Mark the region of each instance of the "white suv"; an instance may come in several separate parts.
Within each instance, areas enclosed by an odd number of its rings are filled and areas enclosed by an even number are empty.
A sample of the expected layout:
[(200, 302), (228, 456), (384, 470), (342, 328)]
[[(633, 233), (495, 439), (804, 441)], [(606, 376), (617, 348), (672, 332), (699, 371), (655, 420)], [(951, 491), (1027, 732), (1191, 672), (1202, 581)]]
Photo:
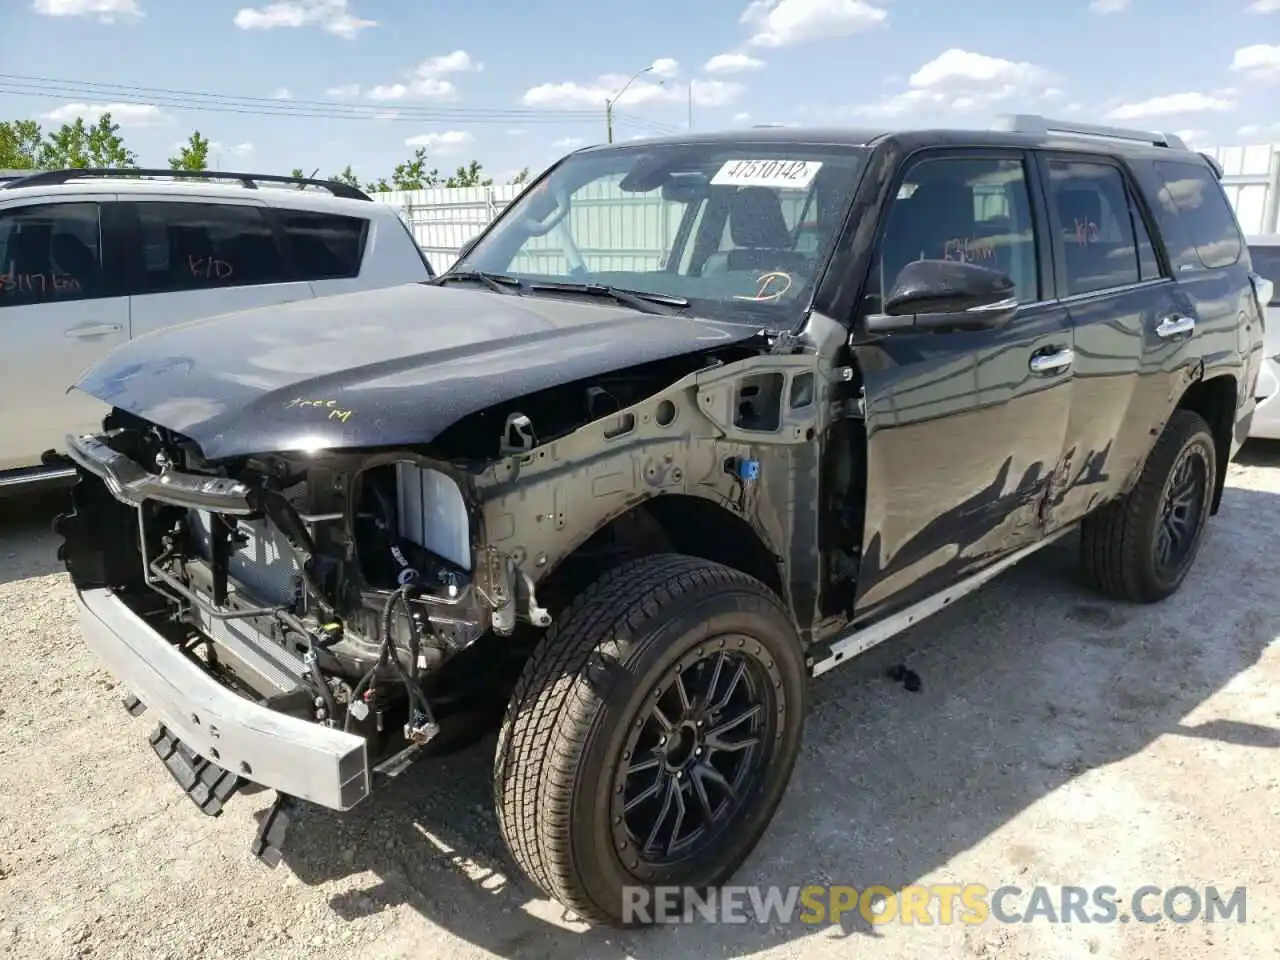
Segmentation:
[[(434, 272), (395, 208), (377, 203), (356, 188), (328, 181), (218, 172), (132, 171), (128, 180), (117, 170), (62, 170), (0, 181), (0, 432), (0, 494), (74, 475), (56, 454), (66, 433), (99, 429), (106, 407), (82, 393), (66, 390), (86, 368), (129, 339), (196, 318), (255, 307), (426, 280)], [(246, 358), (245, 376), (252, 376), (252, 358)]]

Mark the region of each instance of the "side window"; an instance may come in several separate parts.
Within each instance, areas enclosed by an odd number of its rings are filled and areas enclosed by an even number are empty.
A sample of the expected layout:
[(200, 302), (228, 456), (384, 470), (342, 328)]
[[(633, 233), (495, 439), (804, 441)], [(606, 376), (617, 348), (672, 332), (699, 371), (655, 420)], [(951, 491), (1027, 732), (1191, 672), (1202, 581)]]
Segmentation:
[(285, 282), (289, 280), (270, 224), (260, 209), (249, 205), (165, 201), (133, 203), (139, 222), (144, 273), (140, 293), (153, 294)]
[(1144, 281), (1159, 279), (1162, 274), (1151, 236), (1138, 205), (1132, 193), (1129, 193), (1129, 212), (1137, 240), (1140, 279)]
[(1014, 279), (1018, 299), (1024, 303), (1040, 299), (1034, 232), (1024, 163), (1019, 159), (945, 157), (923, 160), (911, 167), (887, 211), (884, 231), (869, 285), (867, 310), (879, 311), (882, 295), (893, 287), (898, 272), (910, 262), (923, 259), (942, 259), (968, 261), (999, 270)]
[(317, 280), (354, 278), (359, 276), (369, 224), (367, 219), (312, 212), (276, 209), (276, 217), (287, 234), (293, 257), (296, 280)]
[(1210, 270), (1231, 266), (1240, 259), (1243, 243), (1236, 219), (1219, 182), (1211, 170), (1203, 164), (1171, 161), (1156, 161), (1154, 167), (1163, 184), (1159, 194), (1159, 208), (1157, 212), (1162, 222), (1177, 223), (1182, 228), (1162, 231), (1172, 237), (1183, 237), (1195, 248), (1194, 260), (1190, 250), (1170, 251), (1172, 259), (1180, 266), (1197, 263)]
[(1051, 160), (1049, 164), (1051, 213), (1059, 241), (1068, 295), (1082, 294), (1138, 283), (1143, 279), (1132, 209), (1122, 173), (1113, 165), (1086, 161)]
[(16, 208), (0, 212), (0, 307), (73, 301), (104, 296), (99, 217), (100, 209), (97, 203), (55, 203)]

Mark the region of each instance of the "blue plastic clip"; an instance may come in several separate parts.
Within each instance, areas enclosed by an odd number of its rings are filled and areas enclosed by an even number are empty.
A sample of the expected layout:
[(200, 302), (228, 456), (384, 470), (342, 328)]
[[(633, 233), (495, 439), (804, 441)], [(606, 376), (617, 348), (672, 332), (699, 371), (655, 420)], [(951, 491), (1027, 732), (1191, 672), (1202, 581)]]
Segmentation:
[(760, 461), (753, 459), (741, 459), (738, 464), (738, 474), (741, 479), (745, 481), (752, 481), (758, 479), (760, 472)]

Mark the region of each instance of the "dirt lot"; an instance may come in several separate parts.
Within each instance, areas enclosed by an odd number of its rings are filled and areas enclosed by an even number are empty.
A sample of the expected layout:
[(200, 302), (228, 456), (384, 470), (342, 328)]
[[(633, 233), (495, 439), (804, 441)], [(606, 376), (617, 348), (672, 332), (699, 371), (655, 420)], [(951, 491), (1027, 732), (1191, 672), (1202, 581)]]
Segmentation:
[[(1073, 543), (1052, 548), (936, 618), (817, 683), (802, 759), (780, 815), (738, 880), (755, 884), (907, 884), (917, 882), (1113, 885), (1123, 897), (1141, 885), (1247, 887), (1247, 923), (892, 925), (850, 929), (704, 924), (621, 935), (582, 930), (511, 878), (489, 806), (490, 743), (411, 774), (345, 819), (316, 812), (294, 829), (286, 865), (270, 872), (246, 849), (269, 795), (239, 797), (220, 819), (206, 818), (179, 792), (146, 745), (147, 717), (132, 721), (120, 707), (119, 693), (78, 642), (67, 578), (58, 570), (49, 504), (9, 503), (0, 522), (0, 810), (0, 955), (28, 957), (398, 957), (773, 958), (1060, 957), (1183, 958), (1276, 956), (1280, 935), (1280, 643), (1280, 584), (1272, 554), (1280, 540), (1280, 450), (1246, 451), (1192, 577), (1177, 597), (1155, 608), (1134, 608), (1101, 601), (1075, 584)], [(924, 690), (913, 694), (884, 676), (900, 661), (919, 673)]]

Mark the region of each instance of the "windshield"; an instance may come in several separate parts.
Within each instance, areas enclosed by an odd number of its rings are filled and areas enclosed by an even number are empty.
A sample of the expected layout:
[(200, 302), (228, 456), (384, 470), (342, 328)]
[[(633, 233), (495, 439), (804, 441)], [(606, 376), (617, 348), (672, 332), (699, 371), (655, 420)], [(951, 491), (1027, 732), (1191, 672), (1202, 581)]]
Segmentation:
[(596, 284), (644, 294), (681, 298), (697, 313), (719, 319), (768, 324), (779, 328), (793, 325), (805, 309), (849, 207), (866, 149), (828, 145), (723, 143), (636, 145), (572, 155), (513, 203), (477, 245), (456, 263), (450, 272), (480, 271), (537, 283)]
[(1258, 245), (1251, 246), (1249, 250), (1253, 268), (1255, 272), (1274, 284), (1273, 297), (1268, 306), (1280, 306), (1280, 246)]

